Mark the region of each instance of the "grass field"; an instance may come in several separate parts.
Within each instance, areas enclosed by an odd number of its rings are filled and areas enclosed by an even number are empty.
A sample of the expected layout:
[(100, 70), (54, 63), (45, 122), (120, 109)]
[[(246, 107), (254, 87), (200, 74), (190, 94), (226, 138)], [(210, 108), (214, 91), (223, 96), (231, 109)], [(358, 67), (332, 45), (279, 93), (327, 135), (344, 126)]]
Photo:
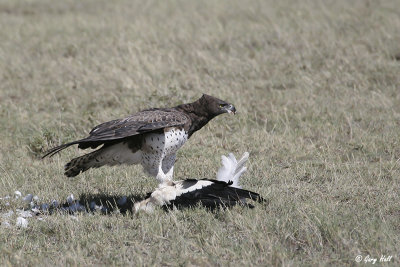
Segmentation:
[[(40, 160), (40, 155), (50, 147), (85, 136), (91, 128), (99, 123), (124, 116), (149, 107), (166, 107), (195, 100), (205, 92), (235, 104), (239, 114), (235, 116), (220, 116), (194, 135), (179, 152), (175, 172), (175, 179), (215, 177), (221, 155), (232, 152), (237, 156), (250, 151), (248, 171), (242, 178), (243, 187), (258, 192), (270, 201), (268, 205), (256, 205), (255, 209), (237, 208), (212, 213), (200, 208), (166, 213), (158, 209), (154, 214), (124, 215), (79, 214), (75, 217), (59, 214), (46, 217), (44, 221), (30, 219), (28, 228), (0, 227), (0, 266), (63, 265), (127, 265), (204, 266), (221, 265), (240, 266), (357, 265), (356, 256), (378, 258), (376, 265), (400, 264), (400, 196), (400, 6), (398, 1), (210, 1), (56, 1), (44, 0), (28, 1), (0, 0), (0, 196), (12, 195), (15, 190), (40, 196), (40, 201), (63, 200), (70, 194), (141, 195), (155, 188), (156, 180), (145, 175), (140, 167), (99, 168), (70, 179), (63, 176), (63, 166), (69, 159), (83, 153), (76, 148), (71, 148), (50, 159)], [(19, 202), (13, 200), (8, 207), (0, 200), (0, 212), (19, 208)], [(392, 256), (390, 263), (378, 262), (381, 255)]]

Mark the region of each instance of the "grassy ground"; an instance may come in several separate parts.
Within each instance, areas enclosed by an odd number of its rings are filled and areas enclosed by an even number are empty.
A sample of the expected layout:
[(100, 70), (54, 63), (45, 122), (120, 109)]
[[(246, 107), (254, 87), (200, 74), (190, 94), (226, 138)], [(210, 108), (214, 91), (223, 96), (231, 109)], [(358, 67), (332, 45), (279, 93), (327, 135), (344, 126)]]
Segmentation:
[[(63, 164), (81, 152), (74, 147), (48, 160), (39, 160), (41, 152), (55, 145), (83, 137), (98, 123), (121, 117), (145, 108), (170, 106), (197, 99), (204, 92), (234, 103), (239, 111), (237, 116), (220, 116), (199, 132), (180, 150), (175, 170), (175, 178), (215, 177), (221, 154), (250, 152), (249, 172), (242, 179), (244, 188), (256, 191), (270, 200), (270, 204), (250, 210), (239, 207), (214, 214), (200, 209), (134, 216), (85, 214), (74, 217), (59, 214), (47, 217), (45, 221), (31, 220), (27, 229), (0, 227), (0, 265), (201, 265), (356, 265), (355, 256), (378, 258), (392, 255), (391, 264), (399, 264), (400, 192), (400, 63), (396, 57), (400, 52), (400, 6), (398, 1), (146, 1), (26, 1), (0, 0), (0, 196), (12, 195), (15, 190), (40, 195), (41, 201), (62, 200), (69, 194), (144, 194), (156, 186), (156, 181), (145, 176), (140, 167), (100, 168), (71, 179), (63, 177)], [(1, 212), (19, 207), (12, 201), (9, 207), (0, 202)]]

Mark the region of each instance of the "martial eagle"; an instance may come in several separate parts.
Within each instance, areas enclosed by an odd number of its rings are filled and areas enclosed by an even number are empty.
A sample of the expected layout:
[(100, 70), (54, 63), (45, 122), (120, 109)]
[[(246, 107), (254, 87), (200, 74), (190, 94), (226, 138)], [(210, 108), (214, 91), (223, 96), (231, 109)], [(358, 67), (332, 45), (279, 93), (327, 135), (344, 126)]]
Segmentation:
[(65, 165), (65, 176), (72, 177), (91, 168), (97, 168), (106, 165), (112, 166), (122, 164), (141, 164), (147, 173), (156, 177), (160, 183), (172, 180), (173, 176), (173, 171), (177, 150), (191, 137), (193, 133), (199, 130), (213, 118), (224, 113), (231, 113), (235, 114), (236, 110), (233, 105), (215, 97), (204, 94), (201, 98), (192, 103), (182, 104), (172, 108), (155, 108), (144, 110), (124, 118), (102, 123), (91, 130), (88, 137), (58, 146), (48, 151), (43, 157), (51, 156), (72, 145), (78, 144), (78, 148), (82, 149), (102, 147), (95, 151), (73, 159)]

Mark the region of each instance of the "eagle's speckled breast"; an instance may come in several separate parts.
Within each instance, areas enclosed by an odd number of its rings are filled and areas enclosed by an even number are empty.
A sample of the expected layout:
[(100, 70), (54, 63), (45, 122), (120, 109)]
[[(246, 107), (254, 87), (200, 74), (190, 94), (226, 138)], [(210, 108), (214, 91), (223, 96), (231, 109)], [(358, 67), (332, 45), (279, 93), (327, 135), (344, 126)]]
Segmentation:
[(157, 173), (161, 162), (163, 171), (166, 172), (174, 165), (175, 159), (175, 155), (178, 149), (187, 141), (188, 137), (187, 132), (183, 129), (173, 127), (165, 129), (163, 133), (151, 133), (147, 134), (143, 140), (142, 147), (141, 146), (142, 154), (142, 164), (147, 172), (153, 175)]

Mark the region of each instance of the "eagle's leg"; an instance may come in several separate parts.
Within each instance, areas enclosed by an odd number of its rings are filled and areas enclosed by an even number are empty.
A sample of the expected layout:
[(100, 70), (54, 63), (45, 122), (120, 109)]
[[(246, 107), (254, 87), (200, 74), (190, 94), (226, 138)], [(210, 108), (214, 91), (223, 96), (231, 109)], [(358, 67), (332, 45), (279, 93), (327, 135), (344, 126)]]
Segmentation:
[(168, 181), (172, 181), (173, 179), (173, 172), (174, 166), (172, 166), (169, 171), (165, 174), (167, 182)]
[(173, 176), (174, 166), (176, 159), (176, 154), (172, 154), (167, 156), (162, 160), (162, 169), (166, 176), (166, 179), (170, 181), (174, 180), (173, 179)]
[(168, 179), (166, 174), (164, 173), (162, 169), (161, 164), (160, 165), (158, 172), (156, 176), (156, 179), (161, 183), (165, 183), (169, 181), (169, 179)]

